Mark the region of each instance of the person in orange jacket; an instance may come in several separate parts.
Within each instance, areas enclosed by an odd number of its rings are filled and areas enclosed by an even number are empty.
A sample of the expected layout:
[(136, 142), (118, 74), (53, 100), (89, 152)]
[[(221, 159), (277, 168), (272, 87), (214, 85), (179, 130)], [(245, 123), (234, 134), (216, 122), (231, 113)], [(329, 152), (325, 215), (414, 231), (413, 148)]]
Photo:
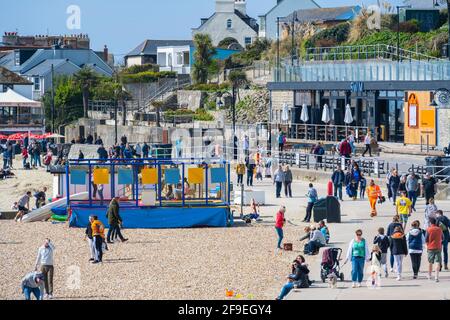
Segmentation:
[(92, 230), (93, 242), (95, 253), (94, 261), (92, 263), (97, 264), (95, 263), (100, 263), (102, 262), (103, 250), (103, 244), (105, 236), (104, 233), (104, 227), (103, 223), (99, 220), (97, 216), (92, 216), (92, 220), (91, 225)]
[(371, 217), (375, 217), (377, 214), (376, 205), (377, 201), (382, 195), (381, 190), (379, 186), (375, 184), (374, 179), (370, 180), (369, 186), (367, 188), (366, 192), (368, 196), (370, 205), (371, 207)]

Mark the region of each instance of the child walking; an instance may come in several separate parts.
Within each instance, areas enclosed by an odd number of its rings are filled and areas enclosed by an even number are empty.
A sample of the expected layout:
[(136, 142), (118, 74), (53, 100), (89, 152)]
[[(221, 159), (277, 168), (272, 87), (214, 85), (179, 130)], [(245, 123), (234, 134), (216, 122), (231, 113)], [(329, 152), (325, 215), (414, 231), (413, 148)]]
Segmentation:
[(379, 246), (375, 244), (372, 249), (371, 256), (370, 261), (371, 259), (371, 265), (369, 270), (370, 274), (369, 280), (369, 288), (373, 288), (374, 289), (381, 286), (380, 280), (381, 278), (381, 256), (382, 254)]
[(382, 269), (384, 272), (386, 278), (388, 277), (387, 258), (387, 252), (390, 245), (389, 237), (385, 235), (385, 231), (382, 227), (378, 229), (378, 235), (374, 238), (374, 242), (373, 243), (379, 247), (381, 253), (381, 257), (380, 261)]

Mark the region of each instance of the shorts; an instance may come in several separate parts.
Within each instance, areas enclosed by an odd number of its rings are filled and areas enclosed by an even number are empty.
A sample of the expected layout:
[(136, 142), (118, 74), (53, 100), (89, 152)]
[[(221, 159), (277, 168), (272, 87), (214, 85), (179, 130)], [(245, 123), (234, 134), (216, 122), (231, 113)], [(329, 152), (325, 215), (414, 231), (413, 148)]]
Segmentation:
[(442, 259), (441, 250), (429, 250), (427, 251), (428, 255), (428, 262), (431, 264), (437, 263), (441, 264), (442, 263)]
[(28, 211), (28, 209), (22, 206), (18, 206), (19, 211), (24, 211), (22, 212), (27, 213)]
[(398, 215), (400, 216), (400, 221), (403, 223), (407, 223), (408, 221), (409, 215), (407, 214), (402, 214)]

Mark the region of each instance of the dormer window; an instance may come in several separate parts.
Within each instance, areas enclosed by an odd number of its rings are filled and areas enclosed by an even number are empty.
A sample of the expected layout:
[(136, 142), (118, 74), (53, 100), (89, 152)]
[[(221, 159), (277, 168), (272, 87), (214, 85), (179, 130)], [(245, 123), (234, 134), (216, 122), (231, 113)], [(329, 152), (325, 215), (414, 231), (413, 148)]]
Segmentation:
[(227, 29), (231, 29), (232, 27), (232, 19), (228, 19), (227, 22)]

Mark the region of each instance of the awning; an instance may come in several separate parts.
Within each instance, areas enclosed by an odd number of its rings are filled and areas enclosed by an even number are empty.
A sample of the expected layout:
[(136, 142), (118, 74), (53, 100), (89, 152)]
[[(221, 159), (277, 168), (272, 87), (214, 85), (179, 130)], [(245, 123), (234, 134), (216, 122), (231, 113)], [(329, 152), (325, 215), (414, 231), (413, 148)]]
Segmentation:
[(40, 102), (29, 99), (23, 96), (9, 88), (6, 92), (0, 92), (0, 107), (34, 107), (34, 108), (38, 107), (42, 107), (42, 103)]

